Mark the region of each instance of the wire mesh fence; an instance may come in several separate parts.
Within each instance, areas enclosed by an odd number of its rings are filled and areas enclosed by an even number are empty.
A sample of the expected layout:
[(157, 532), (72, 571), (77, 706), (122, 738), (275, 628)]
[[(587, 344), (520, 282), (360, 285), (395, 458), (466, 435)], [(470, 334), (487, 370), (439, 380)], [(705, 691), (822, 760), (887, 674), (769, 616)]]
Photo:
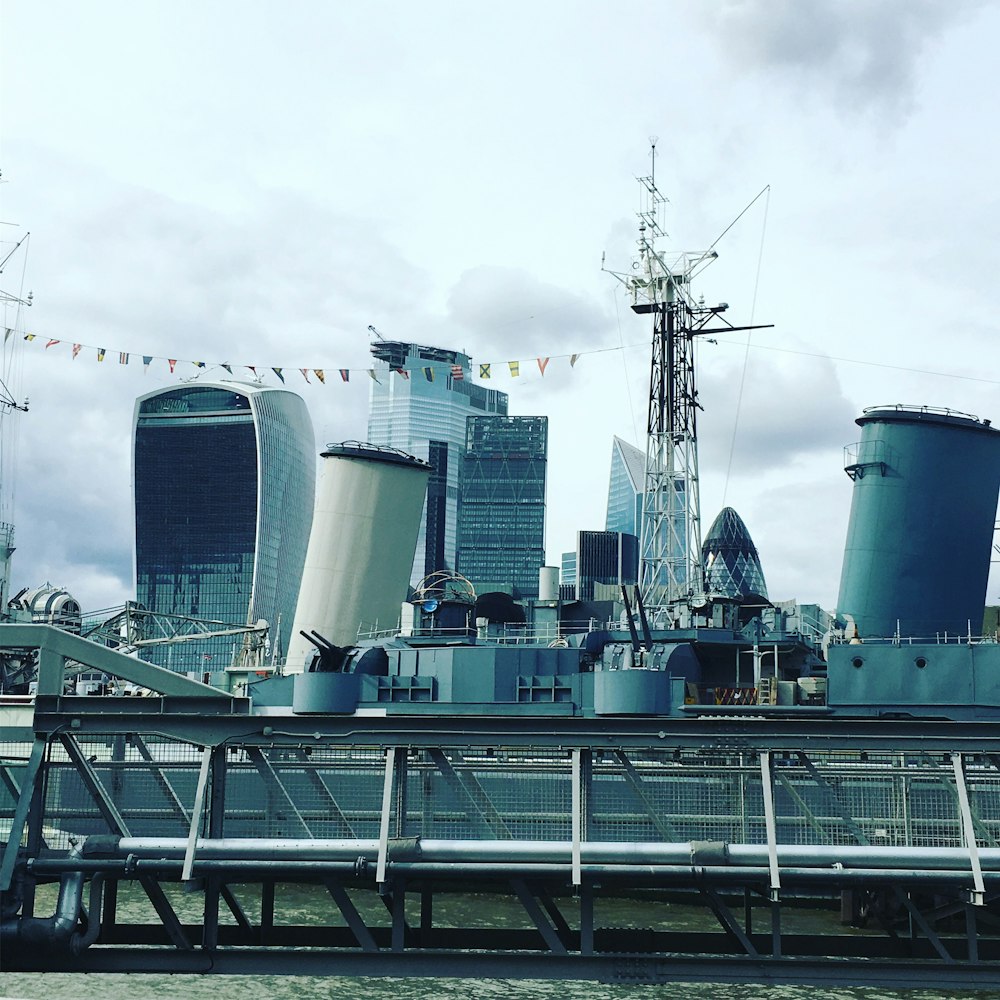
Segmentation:
[[(205, 748), (174, 739), (120, 735), (54, 739), (48, 746), (43, 767), (45, 844), (63, 850), (72, 838), (125, 831), (132, 836), (185, 838), (193, 828), (207, 836), (210, 803), (221, 804), (214, 830), (229, 838), (375, 839), (386, 827), (390, 836), (448, 840), (569, 841), (574, 835), (574, 801), (580, 805), (575, 825), (584, 841), (680, 843), (705, 840), (747, 845), (767, 843), (765, 797), (768, 777), (773, 796), (776, 843), (794, 845), (871, 845), (881, 847), (962, 847), (964, 840), (960, 794), (952, 759), (948, 755), (808, 752), (763, 759), (756, 750), (719, 754), (689, 751), (665, 753), (660, 749), (580, 750), (575, 769), (573, 750), (536, 747), (413, 747), (397, 751), (387, 788), (387, 751), (384, 747), (280, 746), (229, 745), (209, 773), (204, 796), (197, 796)], [(1000, 767), (990, 756), (969, 754), (964, 761), (964, 779), (977, 845), (1000, 846)], [(25, 746), (0, 744), (0, 830), (10, 830), (27, 760)]]

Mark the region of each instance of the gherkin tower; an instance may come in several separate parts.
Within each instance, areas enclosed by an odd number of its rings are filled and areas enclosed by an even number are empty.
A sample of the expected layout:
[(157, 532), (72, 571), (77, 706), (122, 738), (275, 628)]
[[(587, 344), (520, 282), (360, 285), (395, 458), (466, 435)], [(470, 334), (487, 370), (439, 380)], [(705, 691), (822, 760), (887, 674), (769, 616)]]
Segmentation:
[(759, 597), (767, 600), (767, 589), (756, 548), (743, 521), (733, 508), (727, 506), (719, 514), (709, 529), (702, 547), (702, 554), (707, 592), (733, 598)]

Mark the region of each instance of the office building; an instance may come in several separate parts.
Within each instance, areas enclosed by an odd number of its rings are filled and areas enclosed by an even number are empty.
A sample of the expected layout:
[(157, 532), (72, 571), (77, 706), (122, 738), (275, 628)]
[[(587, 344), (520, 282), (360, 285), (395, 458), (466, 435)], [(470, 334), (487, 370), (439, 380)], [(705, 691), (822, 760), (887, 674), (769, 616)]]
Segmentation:
[(638, 538), (633, 534), (611, 531), (579, 531), (577, 535), (575, 596), (577, 600), (590, 601), (595, 599), (595, 584), (612, 585), (618, 589), (622, 584), (630, 586), (637, 582), (639, 563)]
[[(264, 619), (270, 624), (270, 641), (284, 651), (292, 625), (313, 514), (316, 463), (313, 429), (303, 400), (292, 392), (251, 383), (203, 381), (150, 392), (136, 400), (133, 429), (133, 486), (135, 517), (135, 565), (137, 598), (148, 610), (237, 625)], [(228, 667), (241, 639), (238, 635), (196, 643), (180, 643), (158, 648), (148, 659), (176, 670), (204, 672)]]
[(476, 415), (507, 415), (507, 394), (472, 382), (469, 357), (461, 352), (407, 343), (380, 341), (370, 347), (375, 363), (370, 391), (368, 438), (371, 444), (398, 449), (430, 463), (431, 470), (410, 581), (413, 587), (432, 572), (455, 570), (457, 549), (457, 514), (462, 463), (466, 442), (466, 417)]
[(501, 589), (521, 598), (538, 598), (539, 569), (545, 562), (544, 541), (548, 418), (536, 416), (468, 416), (466, 444), (462, 465), (458, 514), (458, 542), (456, 570), (471, 581), (478, 592)]
[(641, 522), (645, 476), (645, 453), (615, 435), (613, 439), (605, 530), (641, 536)]
[(725, 507), (712, 524), (705, 538), (702, 548), (706, 592), (736, 598), (760, 598), (767, 601), (767, 590), (757, 550), (743, 521), (733, 508)]
[(572, 587), (573, 591), (571, 596), (575, 596), (576, 574), (576, 565), (577, 555), (575, 550), (562, 553), (560, 563), (560, 588), (565, 587)]

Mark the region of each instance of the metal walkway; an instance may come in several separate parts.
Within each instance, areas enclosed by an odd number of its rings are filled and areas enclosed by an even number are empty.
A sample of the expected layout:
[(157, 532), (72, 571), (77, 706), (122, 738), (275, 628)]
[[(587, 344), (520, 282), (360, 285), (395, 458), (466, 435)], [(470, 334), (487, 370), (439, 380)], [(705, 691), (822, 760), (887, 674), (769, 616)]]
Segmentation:
[(475, 718), (251, 716), (235, 701), (223, 713), (211, 699), (45, 697), (36, 702), (33, 742), (2, 745), (0, 821), (20, 850), (5, 849), (0, 870), (4, 900), (0, 970), (376, 974), (580, 978), (624, 982), (683, 980), (966, 986), (994, 985), (1000, 972), (1000, 728), (987, 725), (857, 723), (731, 718), (715, 720), (546, 720), (543, 734), (537, 721)]

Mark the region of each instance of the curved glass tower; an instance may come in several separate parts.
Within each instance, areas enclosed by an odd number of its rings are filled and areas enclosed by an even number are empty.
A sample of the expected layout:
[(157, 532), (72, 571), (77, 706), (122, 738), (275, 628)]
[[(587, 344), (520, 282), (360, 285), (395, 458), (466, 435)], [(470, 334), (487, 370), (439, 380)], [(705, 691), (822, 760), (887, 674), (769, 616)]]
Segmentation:
[(736, 598), (755, 596), (767, 600), (767, 589), (756, 548), (743, 521), (733, 508), (727, 506), (719, 514), (711, 526), (702, 547), (706, 592)]
[[(137, 600), (149, 610), (233, 624), (266, 620), (271, 624), (270, 639), (284, 649), (292, 625), (313, 514), (316, 463), (313, 430), (303, 399), (291, 392), (252, 383), (204, 381), (150, 392), (136, 400), (133, 430), (133, 489), (135, 512), (135, 560)], [(232, 636), (198, 643), (160, 647), (147, 658), (176, 670), (202, 672), (227, 668), (241, 639)]]

